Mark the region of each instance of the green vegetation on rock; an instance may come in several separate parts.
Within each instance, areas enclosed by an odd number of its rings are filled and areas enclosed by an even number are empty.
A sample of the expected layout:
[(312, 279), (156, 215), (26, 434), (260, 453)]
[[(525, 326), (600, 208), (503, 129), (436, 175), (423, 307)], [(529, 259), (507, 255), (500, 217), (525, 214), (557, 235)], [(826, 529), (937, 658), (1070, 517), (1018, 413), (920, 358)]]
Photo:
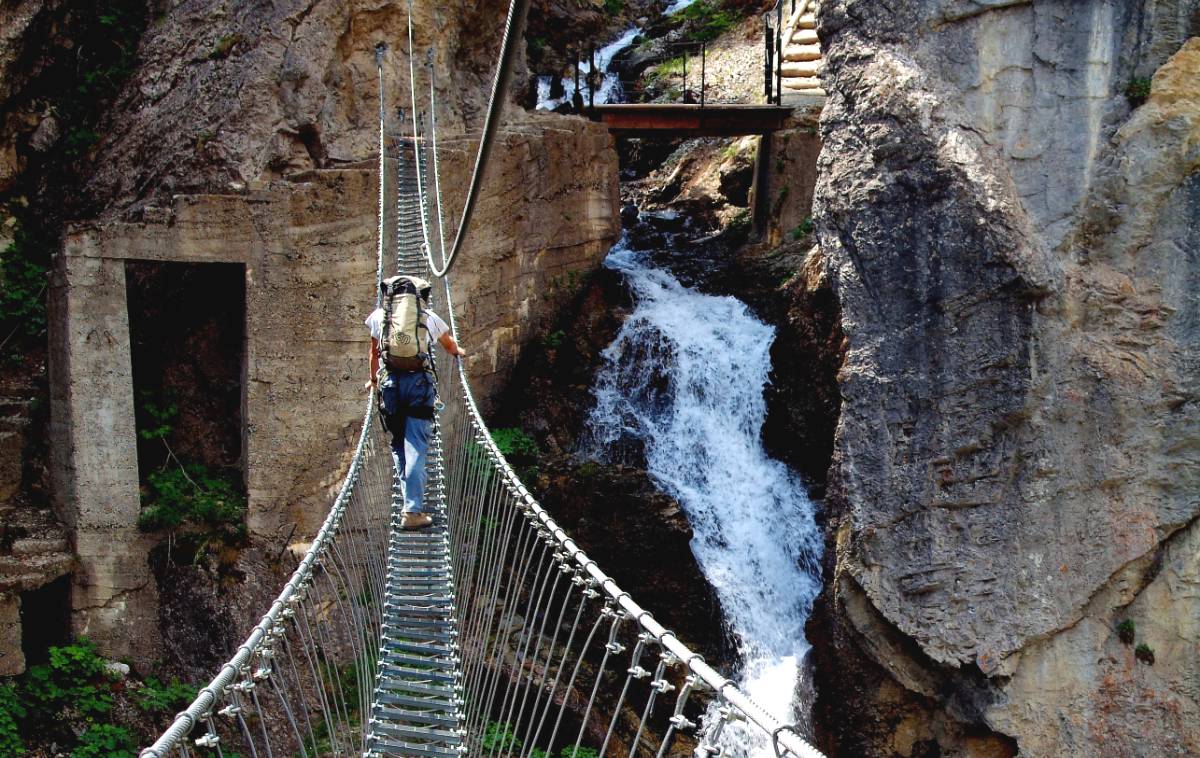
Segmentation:
[(244, 522), (246, 500), (234, 475), (212, 470), (202, 464), (180, 464), (163, 468), (148, 475), (142, 494), (142, 510), (137, 524), (145, 531), (192, 529), (199, 531), (206, 536), (234, 540), (243, 538), (247, 532)]
[(1125, 619), (1117, 625), (1116, 629), (1119, 640), (1127, 645), (1133, 644), (1135, 637), (1135, 622), (1131, 619)]
[(12, 684), (0, 685), (0, 755), (18, 756), (24, 754), (25, 750), (19, 731), (18, 725), (27, 713), (18, 698), (16, 689)]
[[(513, 726), (503, 722), (491, 721), (487, 724), (481, 744), (482, 749), (487, 752), (503, 754), (521, 751), (524, 746), (523, 741), (516, 736)], [(582, 746), (576, 748), (572, 745), (561, 748), (558, 754), (558, 758), (598, 758), (599, 753), (596, 749)], [(546, 758), (548, 753), (534, 746), (529, 753), (530, 758)]]
[(147, 713), (172, 714), (182, 710), (195, 699), (198, 693), (197, 687), (180, 683), (178, 679), (172, 680), (170, 684), (164, 684), (154, 677), (148, 677), (143, 684), (142, 688), (136, 692), (134, 699), (138, 708)]
[(25, 226), (14, 217), (11, 242), (0, 251), (0, 330), (0, 346), (10, 363), (18, 362), (24, 354), (24, 346), (45, 338), (47, 324), (45, 295), (48, 284), (48, 263), (50, 256), (47, 246), (53, 244), (49, 239), (39, 239), (26, 231)]
[(80, 737), (79, 745), (71, 752), (72, 758), (136, 758), (137, 744), (131, 731), (127, 728), (110, 724), (95, 724), (87, 729)]
[(698, 0), (677, 14), (687, 26), (686, 40), (696, 43), (710, 42), (731, 29), (741, 18), (739, 12), (726, 6), (718, 0)]
[(1134, 77), (1128, 84), (1125, 91), (1125, 95), (1133, 107), (1137, 107), (1144, 103), (1148, 98), (1151, 92), (1151, 88), (1152, 80), (1147, 77)]
[(130, 703), (142, 712), (163, 718), (185, 707), (194, 697), (198, 687), (181, 684), (177, 679), (165, 686), (159, 679), (149, 678), (140, 686), (135, 679), (121, 682), (121, 675), (100, 655), (92, 642), (82, 638), (71, 644), (49, 648), (47, 662), (31, 666), (24, 674), (0, 685), (0, 755), (49, 754), (44, 748), (53, 742), (61, 751), (75, 757), (134, 758), (138, 743), (150, 735), (137, 733), (145, 728), (145, 724), (121, 723), (133, 710), (127, 705), (118, 708), (118, 701)]
[(536, 441), (522, 429), (516, 428), (503, 428), (492, 430), (492, 437), (500, 451), (507, 458), (536, 458), (540, 451)]
[(814, 223), (812, 217), (806, 217), (792, 232), (791, 237), (792, 235), (793, 240), (799, 240), (811, 234), (814, 229)]

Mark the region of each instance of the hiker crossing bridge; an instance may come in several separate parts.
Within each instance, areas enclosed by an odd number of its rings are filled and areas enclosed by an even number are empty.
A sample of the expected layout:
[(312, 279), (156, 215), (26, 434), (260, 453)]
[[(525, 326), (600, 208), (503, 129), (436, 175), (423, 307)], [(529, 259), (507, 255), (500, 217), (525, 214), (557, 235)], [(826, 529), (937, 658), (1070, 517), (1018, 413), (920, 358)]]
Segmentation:
[[(477, 406), (463, 365), (437, 365), (439, 407), (432, 424), (426, 503), (435, 518), (431, 529), (409, 533), (400, 528), (402, 499), (373, 396), (367, 400), (350, 465), (324, 523), (290, 579), (233, 656), (141, 756), (384, 756), (570, 756), (765, 755), (820, 756), (799, 731), (760, 705), (664, 627), (570, 538), (528, 491), (494, 442)], [(499, 118), (507, 77), (528, 2), (513, 0), (471, 187), (452, 244), (447, 246), (439, 179), (436, 120), (402, 135), (389, 135), (383, 105), (383, 68), (380, 64), (378, 281), (394, 272), (439, 279), (431, 302), (457, 334), (449, 271), (465, 233)], [(396, 203), (386, 208), (386, 184), (394, 182)]]

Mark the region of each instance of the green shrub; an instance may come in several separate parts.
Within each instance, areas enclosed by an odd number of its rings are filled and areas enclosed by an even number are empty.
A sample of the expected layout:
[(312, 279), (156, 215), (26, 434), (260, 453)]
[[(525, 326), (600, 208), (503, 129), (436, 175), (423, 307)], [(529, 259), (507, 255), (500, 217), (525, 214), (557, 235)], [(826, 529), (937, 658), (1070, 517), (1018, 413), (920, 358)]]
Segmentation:
[(683, 56), (677, 56), (666, 60), (652, 67), (648, 70), (647, 77), (653, 82), (658, 82), (664, 80), (683, 76), (684, 70), (684, 60)]
[(139, 429), (138, 434), (144, 440), (166, 439), (172, 433), (174, 422), (178, 415), (178, 405), (170, 399), (158, 399), (154, 393), (143, 389), (139, 394), (139, 409), (143, 418), (143, 428)]
[(1140, 661), (1148, 665), (1153, 665), (1155, 662), (1155, 654), (1153, 649), (1147, 643), (1140, 643), (1135, 649), (1135, 657)]
[(552, 349), (560, 347), (566, 336), (564, 331), (560, 329), (549, 334), (542, 340), (544, 347)]
[(806, 217), (792, 232), (792, 236), (793, 240), (799, 240), (813, 232), (814, 228), (814, 223), (812, 217)]
[(97, 653), (94, 645), (84, 638), (71, 645), (49, 648), (49, 663), (30, 667), (21, 679), (20, 695), (30, 717), (36, 722), (56, 722), (65, 708), (76, 711), (88, 720), (107, 714), (113, 705), (110, 683), (111, 676), (106, 669), (106, 662)]
[(522, 742), (515, 735), (510, 725), (500, 722), (488, 722), (481, 743), (482, 749), (491, 753), (497, 751), (508, 751), (519, 750), (522, 746)]
[(146, 531), (166, 530), (173, 531), (189, 526), (207, 534), (239, 539), (245, 536), (244, 516), (246, 509), (246, 500), (234, 475), (215, 472), (200, 464), (173, 465), (150, 473), (142, 493), (142, 509), (138, 523), (140, 528)]
[(536, 463), (540, 450), (535, 440), (520, 428), (505, 428), (493, 430), (492, 435), (494, 441), (501, 452), (513, 467), (519, 478), (528, 485), (537, 479), (539, 471)]
[(492, 438), (502, 454), (507, 458), (522, 459), (536, 459), (540, 452), (539, 448), (535, 440), (523, 430), (518, 428), (503, 428), (492, 430)]
[(1135, 638), (1135, 622), (1131, 619), (1125, 619), (1117, 625), (1116, 629), (1118, 637), (1124, 644), (1129, 645), (1133, 643)]
[(137, 747), (133, 734), (126, 728), (109, 724), (97, 724), (90, 727), (82, 734), (78, 745), (71, 753), (72, 758), (135, 758)]
[(182, 684), (177, 680), (173, 680), (169, 685), (165, 685), (152, 676), (145, 680), (142, 690), (137, 691), (134, 698), (137, 706), (140, 710), (151, 713), (171, 714), (183, 710), (193, 701), (198, 693), (198, 687)]
[(697, 0), (678, 14), (688, 27), (685, 37), (688, 41), (699, 43), (712, 41), (732, 28), (740, 18), (736, 11), (724, 8), (718, 0)]
[(596, 749), (581, 746), (577, 748), (571, 747), (563, 747), (560, 753), (560, 758), (598, 758), (599, 754)]
[(36, 240), (18, 223), (13, 230), (13, 241), (0, 251), (0, 339), (5, 347), (14, 351), (10, 354), (15, 361), (22, 356), (21, 344), (43, 339), (46, 333), (46, 304), (45, 295), (48, 284), (48, 251), (41, 248), (49, 242)]
[(604, 0), (603, 9), (606, 14), (610, 16), (615, 16), (621, 13), (624, 5), (623, 0)]
[(1131, 79), (1126, 88), (1125, 95), (1133, 107), (1137, 107), (1144, 103), (1148, 98), (1151, 92), (1152, 79), (1145, 77), (1136, 77)]
[(24, 754), (25, 750), (18, 729), (18, 724), (26, 715), (26, 710), (22, 705), (17, 696), (16, 689), (12, 684), (0, 686), (0, 755), (11, 756), (18, 756)]

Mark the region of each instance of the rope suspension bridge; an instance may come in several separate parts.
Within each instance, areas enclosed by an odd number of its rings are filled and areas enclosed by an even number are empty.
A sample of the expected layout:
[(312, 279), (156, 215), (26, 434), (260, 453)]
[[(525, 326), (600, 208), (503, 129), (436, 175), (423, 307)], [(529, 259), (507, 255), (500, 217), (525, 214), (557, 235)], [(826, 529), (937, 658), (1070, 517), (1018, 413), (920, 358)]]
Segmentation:
[[(141, 756), (250, 756), (497, 756), (590, 758), (594, 756), (742, 755), (821, 756), (794, 727), (781, 722), (659, 624), (557, 525), (510, 468), (479, 413), (464, 367), (458, 361), (437, 371), (440, 406), (432, 424), (425, 503), (435, 523), (419, 533), (400, 529), (402, 496), (372, 396), (365, 405), (361, 430), (345, 479), (311, 547), (262, 619), (196, 698)], [(380, 206), (377, 281), (392, 272), (440, 279), (433, 301), (457, 334), (448, 273), (462, 244), (483, 175), (528, 2), (513, 0), (471, 185), (454, 242), (447, 250), (438, 168), (436, 120), (411, 119), (411, 133), (389, 139), (383, 105), (383, 50), (378, 50), (380, 85)], [(417, 114), (416, 65), (409, 55), (412, 113)], [(385, 207), (387, 181), (395, 181), (395, 207)]]

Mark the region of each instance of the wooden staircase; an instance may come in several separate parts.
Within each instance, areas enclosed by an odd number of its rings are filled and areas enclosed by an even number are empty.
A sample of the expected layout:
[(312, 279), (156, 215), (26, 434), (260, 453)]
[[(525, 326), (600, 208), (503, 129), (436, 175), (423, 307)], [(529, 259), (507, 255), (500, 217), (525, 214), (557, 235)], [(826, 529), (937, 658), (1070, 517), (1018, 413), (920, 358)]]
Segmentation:
[(785, 6), (790, 12), (783, 25), (780, 79), (781, 85), (781, 104), (794, 106), (815, 105), (823, 104), (826, 94), (821, 81), (823, 70), (823, 59), (816, 31), (816, 12), (819, 0), (797, 0), (793, 10)]

